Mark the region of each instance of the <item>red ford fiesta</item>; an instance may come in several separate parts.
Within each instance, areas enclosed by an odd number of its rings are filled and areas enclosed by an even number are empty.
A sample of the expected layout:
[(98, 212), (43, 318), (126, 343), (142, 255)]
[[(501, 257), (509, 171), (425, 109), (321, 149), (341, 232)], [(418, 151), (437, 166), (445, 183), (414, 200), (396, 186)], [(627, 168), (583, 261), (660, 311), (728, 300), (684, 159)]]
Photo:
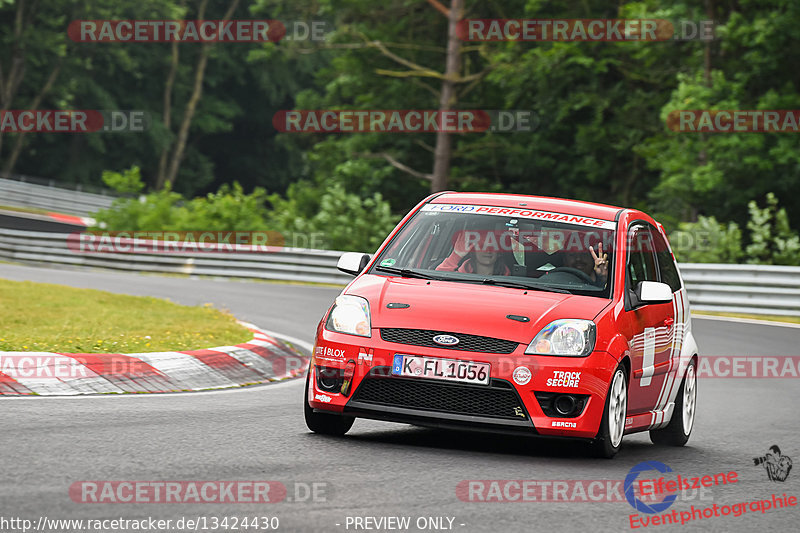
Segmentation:
[(374, 255), (346, 252), (339, 261), (339, 269), (357, 276), (336, 299), (318, 326), (304, 400), (306, 424), (313, 432), (343, 435), (359, 417), (439, 427), (586, 439), (600, 457), (615, 456), (624, 434), (649, 430), (654, 444), (685, 445), (694, 425), (698, 349), (692, 335), (687, 294), (662, 227), (648, 215), (636, 210), (560, 199), (515, 195), (449, 192), (432, 195), (412, 209)]

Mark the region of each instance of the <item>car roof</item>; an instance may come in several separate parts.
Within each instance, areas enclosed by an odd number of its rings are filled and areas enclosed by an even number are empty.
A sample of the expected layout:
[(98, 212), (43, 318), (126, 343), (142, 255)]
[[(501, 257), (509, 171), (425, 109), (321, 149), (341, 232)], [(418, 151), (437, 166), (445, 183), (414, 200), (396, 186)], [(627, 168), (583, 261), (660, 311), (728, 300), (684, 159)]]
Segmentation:
[(505, 207), (518, 207), (522, 204), (526, 204), (525, 207), (543, 211), (567, 213), (582, 216), (614, 221), (622, 208), (608, 205), (567, 199), (528, 195), (493, 193), (477, 193), (445, 192), (432, 199), (430, 203), (441, 204), (486, 205)]

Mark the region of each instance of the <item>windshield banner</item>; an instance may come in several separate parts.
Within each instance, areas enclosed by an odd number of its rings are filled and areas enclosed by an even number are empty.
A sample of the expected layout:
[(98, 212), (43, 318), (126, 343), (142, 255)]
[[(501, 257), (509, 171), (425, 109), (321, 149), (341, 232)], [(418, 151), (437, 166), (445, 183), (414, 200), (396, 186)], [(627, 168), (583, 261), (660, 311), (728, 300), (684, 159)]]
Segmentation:
[(570, 214), (541, 211), (533, 209), (505, 208), (493, 206), (469, 205), (443, 204), (426, 204), (421, 209), (422, 211), (437, 212), (459, 212), (477, 214), (534, 219), (580, 225), (613, 230), (616, 226), (615, 222)]

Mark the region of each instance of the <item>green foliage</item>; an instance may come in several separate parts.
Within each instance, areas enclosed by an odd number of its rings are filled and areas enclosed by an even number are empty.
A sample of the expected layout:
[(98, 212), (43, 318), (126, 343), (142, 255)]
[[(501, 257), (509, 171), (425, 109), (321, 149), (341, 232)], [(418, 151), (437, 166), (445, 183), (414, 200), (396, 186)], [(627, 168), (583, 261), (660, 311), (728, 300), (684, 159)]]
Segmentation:
[(265, 220), (268, 214), (265, 204), (267, 197), (266, 191), (258, 187), (252, 194), (245, 194), (241, 186), (237, 181), (232, 186), (225, 184), (215, 193), (210, 193), (204, 197), (196, 198), (186, 203), (180, 208), (177, 223), (181, 229), (189, 229), (215, 231), (264, 231), (268, 229)]
[[(664, 221), (692, 220), (696, 214), (712, 215), (721, 220), (733, 220), (743, 227), (748, 217), (747, 205), (753, 198), (761, 198), (770, 190), (787, 201), (788, 212), (795, 216), (800, 212), (800, 153), (796, 148), (796, 141), (791, 133), (695, 133), (673, 132), (662, 126), (662, 130), (635, 148), (644, 157), (649, 168), (657, 171), (658, 181), (646, 195), (655, 215)], [(671, 95), (660, 111), (662, 125), (671, 111), (708, 109), (727, 110), (754, 110), (797, 109), (800, 103), (796, 69), (785, 68), (800, 61), (800, 48), (793, 45), (800, 37), (800, 3), (790, 0), (768, 0), (763, 2), (748, 1), (731, 4), (716, 2), (714, 17), (720, 24), (715, 31), (717, 39), (709, 45), (710, 71), (698, 60), (702, 45), (685, 65), (681, 65), (670, 85)], [(689, 6), (700, 2), (680, 2)]]
[(755, 201), (748, 203), (749, 217), (747, 227), (749, 234), (749, 244), (743, 248), (742, 243), (742, 232), (735, 222), (721, 224), (713, 217), (698, 216), (698, 222), (692, 223), (684, 222), (679, 224), (679, 229), (670, 235), (670, 242), (677, 259), (682, 262), (715, 263), (739, 263), (744, 257), (750, 264), (800, 265), (800, 236), (791, 229), (785, 208), (778, 208), (778, 199), (772, 192), (766, 195), (766, 206), (760, 209)]
[[(268, 196), (263, 189), (257, 188), (252, 194), (245, 194), (241, 185), (235, 182), (232, 186), (224, 185), (216, 192), (186, 201), (180, 194), (168, 189), (154, 192), (134, 198), (120, 198), (115, 200), (111, 208), (94, 214), (98, 227), (108, 231), (273, 231), (283, 232), (287, 245), (300, 244), (337, 250), (374, 251), (397, 223), (398, 217), (393, 216), (388, 203), (378, 193), (366, 198), (347, 192), (339, 185), (329, 187), (303, 183), (292, 184), (285, 199), (277, 194)], [(134, 167), (121, 173), (107, 172), (108, 183), (129, 191), (136, 188), (138, 170)], [(305, 236), (301, 239), (292, 238), (299, 233)], [(267, 202), (273, 205), (268, 209)]]
[(736, 223), (730, 222), (726, 225), (720, 223), (713, 217), (699, 216), (697, 222), (693, 223), (684, 222), (679, 225), (679, 229), (670, 235), (670, 243), (676, 258), (679, 262), (698, 263), (738, 263), (744, 254), (742, 247), (742, 232)]
[(110, 188), (122, 194), (135, 194), (141, 192), (145, 186), (141, 179), (140, 167), (134, 166), (129, 169), (122, 171), (124, 172), (103, 171), (101, 179)]
[(300, 183), (291, 186), (285, 199), (275, 195), (269, 197), (274, 209), (270, 215), (270, 224), (272, 228), (285, 234), (292, 232), (299, 232), (308, 234), (323, 233), (325, 241), (324, 246), (329, 249), (369, 252), (374, 251), (398, 222), (398, 218), (392, 215), (388, 204), (378, 192), (367, 198), (347, 193), (342, 186), (336, 185), (328, 189), (318, 188), (308, 184)]
[[(110, 208), (100, 210), (93, 215), (96, 221), (96, 229), (102, 229), (110, 231), (177, 231), (187, 229), (178, 226), (178, 220), (180, 219), (182, 196), (168, 189), (133, 198), (121, 198), (115, 199)], [(207, 228), (190, 228), (194, 230)]]
[(778, 198), (771, 192), (767, 194), (765, 207), (760, 209), (755, 201), (749, 202), (748, 206), (750, 217), (747, 226), (751, 236), (751, 242), (747, 247), (748, 262), (758, 264), (800, 265), (800, 236), (791, 230), (785, 208), (778, 209)]
[(110, 231), (267, 231), (265, 220), (268, 214), (265, 206), (266, 194), (263, 189), (259, 189), (248, 195), (237, 182), (233, 186), (223, 185), (218, 192), (187, 201), (179, 194), (168, 189), (157, 191), (135, 198), (121, 198), (116, 200), (110, 209), (102, 210), (95, 214), (98, 227)]
[[(454, 106), (460, 109), (533, 110), (539, 126), (532, 132), (453, 134), (450, 188), (540, 194), (642, 208), (678, 232), (708, 232), (709, 249), (679, 250), (682, 260), (743, 261), (739, 243), (759, 262), (796, 264), (796, 241), (789, 227), (800, 225), (800, 156), (795, 135), (776, 133), (695, 134), (669, 131), (664, 124), (671, 111), (690, 109), (799, 109), (800, 103), (796, 64), (800, 64), (800, 2), (793, 0), (706, 1), (512, 0), (465, 0), (466, 18), (619, 18), (716, 21), (716, 39), (655, 42), (462, 42), (461, 73), (472, 81), (458, 84)], [(97, 219), (111, 227), (126, 229), (280, 229), (284, 231), (325, 231), (329, 248), (372, 250), (395, 218), (385, 212), (404, 213), (429, 192), (430, 181), (405, 172), (393, 160), (424, 174), (432, 172), (435, 133), (358, 133), (354, 134), (278, 133), (270, 121), (279, 109), (437, 109), (441, 79), (445, 67), (447, 20), (425, 0), (242, 0), (232, 17), (325, 22), (325, 42), (292, 40), (252, 45), (216, 44), (212, 49), (184, 157), (173, 191), (146, 194), (142, 200), (122, 199)], [(25, 74), (8, 109), (29, 108), (57, 65), (61, 73), (39, 103), (41, 109), (121, 109), (146, 111), (152, 119), (148, 132), (59, 135), (0, 133), (3, 163), (18, 139), (25, 139), (14, 172), (89, 184), (103, 182), (125, 194), (139, 195), (154, 183), (162, 149), (173, 142), (192, 88), (201, 46), (180, 46), (179, 64), (171, 91), (170, 127), (163, 107), (173, 48), (169, 43), (103, 45), (70, 41), (65, 30), (70, 20), (195, 18), (199, 4), (180, 0), (142, 0), (137, 2), (54, 0), (24, 3), (26, 28), (19, 37), (13, 31), (18, 3), (0, 0), (0, 66), (6, 74), (18, 60)], [(748, 204), (772, 191), (784, 201), (785, 209), (756, 213), (748, 236), (737, 231), (748, 223)], [(229, 4), (226, 0), (210, 0), (205, 18), (219, 18)], [(127, 173), (103, 173), (104, 169), (132, 167)], [(423, 76), (409, 64), (428, 68)]]

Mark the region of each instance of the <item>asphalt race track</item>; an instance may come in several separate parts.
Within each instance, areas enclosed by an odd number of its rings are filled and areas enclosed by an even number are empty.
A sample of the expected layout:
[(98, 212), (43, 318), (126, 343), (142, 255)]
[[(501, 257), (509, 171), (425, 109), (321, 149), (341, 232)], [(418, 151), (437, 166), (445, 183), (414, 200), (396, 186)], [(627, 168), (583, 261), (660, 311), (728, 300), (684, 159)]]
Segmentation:
[[(444, 517), (443, 526), (459, 532), (631, 531), (629, 516), (635, 512), (628, 502), (473, 502), (460, 500), (455, 489), (464, 480), (623, 480), (633, 466), (648, 460), (660, 461), (685, 477), (737, 471), (739, 482), (686, 496), (666, 512), (770, 498), (772, 494), (800, 497), (800, 466), (796, 466), (784, 483), (772, 482), (753, 459), (775, 444), (796, 462), (800, 460), (800, 382), (796, 379), (703, 379), (699, 382), (698, 411), (693, 434), (686, 448), (669, 449), (652, 446), (646, 433), (626, 437), (620, 452), (613, 461), (589, 458), (580, 444), (443, 431), (359, 419), (343, 439), (309, 434), (302, 417), (303, 380), (230, 391), (162, 395), (3, 399), (0, 435), (0, 518), (22, 517), (37, 523), (40, 517), (87, 519), (145, 518), (172, 519), (205, 517), (209, 532), (212, 517), (279, 517), (279, 531), (376, 531), (356, 528), (355, 517), (410, 517), (410, 531), (423, 531), (429, 517)], [(130, 294), (159, 296), (190, 305), (210, 302), (266, 329), (311, 342), (316, 323), (338, 291), (333, 288), (43, 268), (0, 264), (0, 278), (68, 284)], [(90, 504), (73, 502), (67, 489), (74, 483), (86, 480), (143, 481), (279, 481), (288, 488), (287, 500), (274, 504), (140, 503)], [(800, 329), (695, 318), (694, 327), (702, 355), (800, 355)], [(690, 521), (686, 524), (653, 526), (639, 530), (797, 531), (800, 506)], [(312, 483), (317, 483), (317, 498), (307, 496)], [(22, 531), (5, 526), (1, 531)]]

